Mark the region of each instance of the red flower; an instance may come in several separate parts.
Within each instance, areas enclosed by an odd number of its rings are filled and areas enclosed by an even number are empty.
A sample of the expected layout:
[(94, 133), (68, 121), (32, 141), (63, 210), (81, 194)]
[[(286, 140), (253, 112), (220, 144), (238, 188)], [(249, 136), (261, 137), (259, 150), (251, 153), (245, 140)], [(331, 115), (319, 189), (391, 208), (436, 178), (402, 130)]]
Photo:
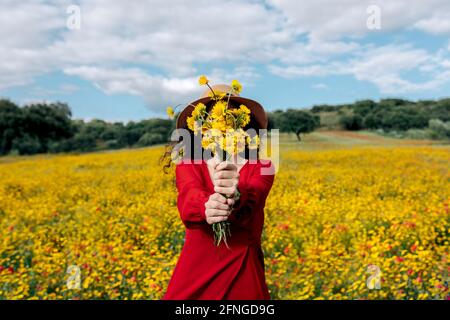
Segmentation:
[(413, 270), (411, 269), (410, 268), (407, 272), (408, 275), (412, 275), (413, 274)]
[(396, 260), (396, 262), (400, 263), (404, 261), (405, 259), (401, 257), (397, 256), (395, 260)]
[(289, 229), (289, 225), (287, 224), (282, 224), (280, 225), (279, 226), (280, 230), (288, 230)]
[(415, 244), (413, 244), (410, 249), (412, 252), (415, 252), (418, 246)]

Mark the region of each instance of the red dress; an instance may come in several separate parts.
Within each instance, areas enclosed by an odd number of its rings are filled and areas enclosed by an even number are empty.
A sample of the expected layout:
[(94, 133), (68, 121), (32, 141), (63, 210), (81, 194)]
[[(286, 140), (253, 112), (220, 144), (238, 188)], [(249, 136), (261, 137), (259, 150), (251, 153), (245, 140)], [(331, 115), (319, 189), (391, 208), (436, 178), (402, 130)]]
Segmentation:
[(231, 236), (227, 237), (228, 249), (223, 242), (217, 247), (213, 242), (212, 226), (206, 222), (205, 209), (205, 203), (214, 192), (214, 187), (210, 177), (207, 165), (204, 161), (198, 164), (179, 163), (176, 167), (176, 181), (178, 192), (178, 199), (177, 204), (181, 218), (186, 228), (185, 241), (178, 261), (173, 273), (163, 300), (255, 300), (270, 299), (269, 293), (265, 280), (263, 253), (261, 247), (261, 234), (263, 227), (265, 202), (273, 183), (274, 173), (272, 163), (259, 160), (255, 163), (246, 162), (239, 172), (240, 177), (238, 187), (241, 194), (240, 199), (228, 219), (231, 223)]

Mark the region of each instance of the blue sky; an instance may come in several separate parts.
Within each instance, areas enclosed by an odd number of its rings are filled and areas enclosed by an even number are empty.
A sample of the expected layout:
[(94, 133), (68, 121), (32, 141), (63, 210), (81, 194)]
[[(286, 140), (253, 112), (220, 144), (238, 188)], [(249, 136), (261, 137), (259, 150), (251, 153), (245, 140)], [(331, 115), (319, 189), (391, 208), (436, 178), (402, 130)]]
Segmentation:
[(385, 97), (397, 97), (415, 100), (450, 97), (450, 2), (446, 0), (402, 0), (380, 1), (350, 0), (343, 2), (322, 0), (314, 1), (292, 0), (204, 1), (158, 0), (126, 2), (117, 0), (63, 1), (21, 1), (5, 0), (0, 15), (0, 95), (21, 104), (46, 101), (63, 101), (70, 105), (74, 117), (86, 119), (99, 118), (111, 121), (129, 121), (164, 115), (165, 106), (186, 103), (197, 98), (203, 89), (196, 84), (198, 76), (205, 73), (213, 83), (227, 83), (236, 78), (244, 85), (242, 95), (260, 101), (267, 110), (351, 102), (362, 99), (379, 99)]

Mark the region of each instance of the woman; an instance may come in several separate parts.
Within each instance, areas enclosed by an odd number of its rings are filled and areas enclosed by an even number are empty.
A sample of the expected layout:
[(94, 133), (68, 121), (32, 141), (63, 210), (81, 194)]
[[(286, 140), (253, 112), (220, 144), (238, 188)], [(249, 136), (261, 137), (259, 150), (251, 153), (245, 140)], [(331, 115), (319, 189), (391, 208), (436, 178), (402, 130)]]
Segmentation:
[[(186, 228), (185, 243), (163, 299), (180, 300), (194, 300), (198, 299), (217, 300), (248, 300), (270, 299), (269, 292), (265, 281), (263, 253), (261, 247), (261, 236), (264, 220), (264, 210), (265, 202), (273, 183), (274, 174), (267, 175), (263, 167), (272, 168), (270, 161), (264, 162), (259, 159), (250, 162), (248, 149), (243, 154), (227, 162), (218, 162), (216, 158), (204, 159), (199, 163), (184, 161), (176, 165), (176, 183), (179, 194), (177, 204), (181, 218)], [(267, 117), (262, 107), (255, 101), (234, 95), (230, 99), (230, 108), (244, 104), (251, 110), (251, 121), (245, 129), (252, 128), (257, 130), (267, 128)], [(214, 244), (214, 236), (211, 224), (227, 220), (231, 223), (231, 236), (227, 237), (228, 248), (223, 244), (218, 247)], [(192, 111), (192, 107), (200, 101), (210, 107), (210, 99), (205, 91), (203, 97), (192, 103), (181, 112), (177, 120), (177, 128), (186, 128), (186, 118)], [(229, 87), (225, 85), (215, 85), (212, 90), (228, 92)]]

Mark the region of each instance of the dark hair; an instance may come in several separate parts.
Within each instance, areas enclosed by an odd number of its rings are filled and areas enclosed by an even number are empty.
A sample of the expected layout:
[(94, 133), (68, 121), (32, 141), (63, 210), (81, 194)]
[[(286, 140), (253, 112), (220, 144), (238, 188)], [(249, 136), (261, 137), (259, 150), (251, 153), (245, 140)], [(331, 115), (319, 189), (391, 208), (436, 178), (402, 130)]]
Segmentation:
[[(160, 163), (162, 166), (164, 172), (167, 173), (173, 163), (172, 156), (174, 152), (178, 153), (178, 150), (175, 149), (180, 142), (181, 138), (177, 141), (171, 141), (166, 144), (164, 152), (160, 159)], [(190, 151), (182, 155), (183, 159), (189, 158), (191, 160), (195, 160), (195, 146), (193, 142), (194, 140), (194, 134), (190, 129), (189, 131), (191, 144), (190, 147)], [(246, 131), (250, 129), (254, 129), (257, 133), (261, 128), (259, 124), (251, 113), (250, 118), (250, 122), (242, 129)], [(244, 151), (240, 155), (244, 157), (245, 159), (249, 159), (251, 155), (255, 154), (257, 159), (259, 159), (259, 145), (255, 152), (250, 150), (246, 144)], [(230, 100), (228, 106), (231, 109), (235, 108), (239, 108), (240, 104), (236, 102)], [(205, 103), (208, 113), (215, 102), (212, 100), (206, 104)], [(201, 156), (208, 154), (202, 146)]]

